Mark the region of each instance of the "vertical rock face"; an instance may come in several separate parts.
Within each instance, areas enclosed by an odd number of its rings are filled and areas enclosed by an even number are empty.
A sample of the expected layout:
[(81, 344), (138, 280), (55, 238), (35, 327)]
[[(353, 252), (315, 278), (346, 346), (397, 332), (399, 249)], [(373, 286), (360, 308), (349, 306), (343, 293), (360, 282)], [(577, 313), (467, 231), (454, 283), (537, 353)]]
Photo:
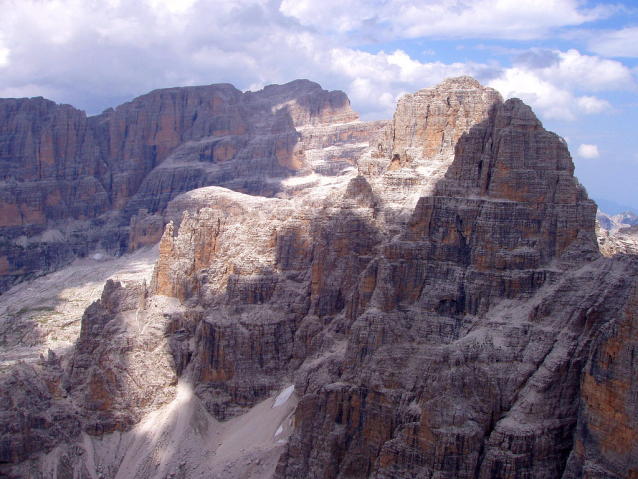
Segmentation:
[(172, 399), (177, 380), (169, 347), (163, 339), (170, 313), (158, 318), (155, 304), (146, 311), (146, 294), (145, 285), (130, 285), (124, 289), (121, 284), (108, 280), (100, 300), (94, 303), (85, 311), (80, 334), (68, 372), (65, 386), (76, 406), (82, 412), (85, 419), (84, 428), (89, 434), (98, 435), (114, 431), (123, 431), (139, 421), (142, 413), (152, 407), (156, 408)]
[(129, 238), (129, 251), (134, 251), (143, 246), (155, 245), (159, 242), (163, 234), (164, 228), (164, 222), (162, 217), (158, 215), (149, 215), (147, 209), (142, 209), (137, 212), (139, 213), (131, 218)]
[(634, 284), (625, 308), (611, 321), (601, 329), (593, 344), (587, 364), (581, 377), (581, 395), (577, 429), (574, 448), (570, 456), (565, 475), (566, 478), (587, 477), (638, 477), (638, 462), (637, 409), (638, 385), (636, 381), (637, 363), (634, 355), (638, 344), (638, 334), (636, 318), (638, 318), (638, 292)]
[[(496, 90), (484, 87), (469, 76), (449, 79), (437, 86), (421, 90), (411, 95), (405, 95), (399, 100), (393, 120), (376, 143), (376, 148), (369, 157), (362, 157), (359, 162), (359, 172), (368, 178), (391, 211), (388, 215), (389, 221), (394, 222), (399, 218), (404, 220), (411, 214), (420, 196), (431, 196), (436, 185), (444, 176), (455, 157), (455, 150), (458, 140), (476, 125), (484, 121), (497, 104), (502, 102), (502, 97)], [(397, 216), (397, 209), (404, 210)]]
[[(392, 123), (367, 125), (354, 120), (342, 94), (325, 92), (304, 81), (241, 95), (225, 87), (224, 134), (196, 138), (186, 131), (175, 148), (176, 132), (161, 137), (141, 129), (139, 134), (167, 156), (143, 180), (127, 207), (148, 204), (132, 223), (130, 244), (149, 242), (167, 220), (151, 286), (107, 284), (101, 299), (85, 311), (79, 340), (62, 375), (62, 387), (80, 414), (78, 427), (93, 436), (124, 430), (173, 397), (175, 379), (188, 380), (207, 411), (221, 421), (239, 415), (292, 382), (299, 400), (293, 430), (277, 468), (276, 477), (377, 477), (493, 478), (632, 477), (636, 474), (634, 359), (638, 259), (628, 254), (605, 259), (599, 252), (595, 231), (595, 206), (573, 175), (573, 164), (563, 140), (546, 130), (528, 107), (515, 98), (504, 102), (498, 93), (464, 76), (402, 98)], [(169, 110), (169, 97), (188, 105), (192, 94), (170, 91), (152, 100)], [(236, 107), (245, 130), (231, 128)], [(214, 180), (232, 189), (213, 186), (184, 190)], [(199, 116), (191, 124), (189, 132), (208, 124)]]
[(85, 113), (67, 105), (57, 105), (53, 102), (41, 98), (29, 99), (0, 99), (0, 165), (2, 169), (2, 186), (0, 190), (0, 227), (42, 224), (51, 219), (63, 219), (68, 217), (83, 218), (95, 217), (109, 209), (109, 197), (100, 181), (101, 168), (100, 155)]
[(242, 93), (230, 85), (213, 85), (209, 87), (176, 88), (154, 91), (91, 119), (107, 163), (112, 166), (109, 186), (113, 208), (120, 210), (124, 208), (137, 192), (142, 182), (151, 170), (164, 161), (174, 149), (186, 141), (210, 137), (221, 137), (246, 134), (247, 126), (238, 107)]
[[(127, 209), (147, 208), (150, 213), (162, 212), (169, 201), (180, 193), (208, 185), (217, 185), (252, 195), (271, 196), (287, 193), (285, 178), (298, 178), (297, 185), (304, 185), (304, 178), (316, 172), (336, 176), (344, 170), (353, 168), (356, 155), (362, 151), (361, 142), (367, 142), (384, 123), (361, 123), (350, 107), (347, 97), (341, 92), (327, 92), (312, 82), (299, 80), (283, 86), (273, 85), (258, 92), (246, 92), (236, 102), (228, 105), (227, 110), (242, 121), (242, 128), (189, 136), (170, 156), (164, 165), (154, 170), (142, 183), (136, 196)], [(335, 147), (333, 152), (320, 151), (329, 146)]]
[[(49, 271), (92, 249), (111, 250), (116, 253), (132, 250), (159, 237), (152, 224), (163, 223), (163, 218), (138, 221), (128, 232), (129, 219), (141, 210), (161, 214), (169, 200), (181, 193), (201, 186), (222, 185), (247, 193), (271, 196), (285, 189), (280, 180), (293, 176), (308, 176), (315, 170), (335, 175), (352, 166), (361, 146), (382, 123), (361, 124), (343, 92), (328, 92), (309, 80), (299, 80), (286, 85), (273, 85), (261, 91), (243, 93), (228, 84), (158, 90), (96, 116), (87, 118), (84, 112), (40, 98), (0, 100), (0, 164), (3, 174), (0, 190), (0, 234), (6, 239), (0, 246), (0, 291), (16, 281)], [(40, 236), (49, 229), (61, 231), (63, 243), (54, 248)], [(332, 154), (319, 153), (316, 143), (335, 147)]]
[[(341, 374), (331, 377), (335, 385), (314, 384), (309, 373), (307, 394), (299, 401), (297, 432), (279, 471), (283, 477), (300, 477), (320, 471), (328, 476), (391, 477), (415, 475), (446, 477), (522, 477), (544, 471), (542, 477), (559, 477), (563, 470), (574, 430), (579, 371), (586, 357), (577, 340), (595, 325), (594, 302), (606, 314), (614, 310), (615, 294), (587, 298), (575, 292), (589, 281), (610, 282), (617, 294), (623, 287), (605, 271), (594, 279), (567, 272), (599, 257), (593, 232), (595, 207), (575, 180), (570, 156), (558, 137), (544, 130), (529, 109), (515, 99), (504, 103), (494, 102), (486, 118), (472, 126), (456, 142), (454, 160), (430, 197), (421, 197), (404, 231), (386, 243), (362, 276), (350, 302), (350, 327)], [(580, 315), (579, 301), (589, 306), (592, 319)], [(626, 274), (633, 275), (635, 263)]]
[(518, 99), (512, 99), (495, 108), (488, 119), (473, 126), (457, 144), (454, 161), (446, 174), (446, 178), (437, 185), (435, 195), (446, 196), (488, 196), (493, 199), (532, 203), (575, 204), (578, 199), (577, 181), (573, 176), (574, 166), (564, 141), (554, 134), (545, 130), (530, 108)]
[[(490, 307), (490, 299), (529, 297), (541, 287), (550, 273), (546, 270), (552, 260), (561, 258), (570, 262), (570, 251), (581, 259), (593, 259), (598, 255), (594, 227), (595, 206), (573, 176), (573, 165), (566, 147), (557, 136), (544, 130), (529, 108), (518, 100), (509, 100), (503, 104), (498, 104), (487, 119), (472, 127), (457, 143), (455, 157), (443, 179), (436, 185), (433, 196), (421, 198), (400, 241), (392, 242), (386, 257), (401, 260), (392, 276), (404, 278), (397, 292), (398, 300), (430, 297), (428, 307), (433, 309), (452, 307), (452, 311), (472, 314), (483, 313)], [(444, 280), (444, 276), (433, 274), (442, 264), (447, 264), (445, 276), (456, 270), (454, 277), (459, 278), (458, 290), (434, 292)]]
[[(573, 176), (573, 165), (563, 140), (544, 129), (528, 107), (517, 100), (504, 101), (487, 88), (466, 95), (473, 83), (462, 77), (425, 92), (420, 121), (409, 122), (397, 114), (385, 137), (358, 165), (367, 175), (356, 177), (329, 193), (306, 195), (292, 201), (297, 213), (250, 223), (250, 235), (275, 229), (269, 241), (248, 240), (240, 226), (229, 229), (243, 245), (260, 245), (253, 253), (272, 269), (255, 270), (239, 296), (234, 280), (219, 281), (240, 256), (222, 247), (235, 212), (224, 209), (225, 221), (188, 223), (175, 239), (173, 230), (167, 230), (162, 244), (192, 244), (191, 238), (215, 232), (213, 256), (188, 250), (188, 254), (160, 255), (157, 272), (164, 271), (159, 292), (204, 305), (211, 296), (225, 298), (206, 319), (194, 358), (209, 365), (199, 390), (238, 390), (231, 383), (274, 357), (253, 354), (283, 335), (273, 325), (282, 305), (298, 297), (298, 318), (285, 325), (294, 347), (268, 375), (272, 380), (296, 367), (295, 382), (301, 394), (293, 437), (277, 471), (280, 477), (433, 477), (561, 477), (572, 449), (578, 414), (581, 372), (589, 354), (589, 345), (596, 332), (628, 304), (628, 284), (635, 280), (637, 264), (634, 260), (609, 262), (599, 257), (594, 228), (596, 207)], [(257, 327), (253, 309), (240, 309), (262, 301), (258, 323), (272, 325), (260, 330), (261, 341), (242, 353), (235, 345), (251, 343), (240, 331)], [(448, 136), (439, 106), (449, 104), (440, 98), (456, 98), (460, 106), (443, 110), (463, 125), (463, 133)], [(435, 185), (419, 178), (430, 158), (440, 171)], [(386, 191), (384, 185), (392, 175), (406, 179), (406, 193)], [(413, 203), (409, 185), (430, 194)], [(188, 258), (189, 269), (206, 256), (198, 268), (185, 270), (178, 263)], [(406, 221), (400, 213), (411, 204), (414, 209)], [(185, 278), (197, 285), (179, 289)], [(231, 391), (222, 400), (238, 403)], [(277, 252), (278, 262), (264, 260)], [(388, 136), (396, 140), (386, 148)], [(243, 363), (241, 374), (233, 367)], [(396, 136), (399, 127), (408, 133)]]
[(484, 120), (496, 102), (502, 101), (500, 94), (491, 88), (486, 88), (470, 77), (462, 77), (454, 79), (449, 79), (434, 88), (423, 89), (412, 95), (405, 95), (398, 103), (393, 122), (387, 131), (382, 151), (393, 160), (389, 169), (397, 169), (426, 159), (430, 164), (434, 158), (449, 158), (454, 156), (455, 146), (460, 137), (468, 132), (470, 128)]

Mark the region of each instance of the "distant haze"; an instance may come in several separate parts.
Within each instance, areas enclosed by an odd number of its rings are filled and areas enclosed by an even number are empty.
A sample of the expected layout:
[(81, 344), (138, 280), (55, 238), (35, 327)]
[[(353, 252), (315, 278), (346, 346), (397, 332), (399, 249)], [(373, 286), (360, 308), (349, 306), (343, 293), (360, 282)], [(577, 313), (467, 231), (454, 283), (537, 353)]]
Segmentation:
[(602, 199), (593, 198), (596, 203), (597, 203), (600, 210), (612, 216), (618, 214), (623, 213), (629, 211), (634, 212), (638, 211), (638, 208), (628, 205), (622, 205), (615, 202)]

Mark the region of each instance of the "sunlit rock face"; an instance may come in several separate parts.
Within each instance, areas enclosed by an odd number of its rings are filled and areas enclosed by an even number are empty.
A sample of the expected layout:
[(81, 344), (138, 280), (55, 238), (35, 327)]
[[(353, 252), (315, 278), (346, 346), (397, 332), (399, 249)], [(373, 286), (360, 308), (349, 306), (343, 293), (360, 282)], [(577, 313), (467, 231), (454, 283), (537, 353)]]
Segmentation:
[(617, 223), (607, 215), (601, 214), (599, 210), (597, 218), (596, 232), (601, 253), (607, 257), (611, 257), (620, 254), (638, 254), (638, 224)]
[(637, 428), (636, 401), (637, 395), (635, 350), (637, 345), (638, 296), (635, 283), (625, 307), (618, 313), (614, 319), (603, 326), (592, 344), (589, 359), (581, 376), (581, 393), (576, 440), (565, 471), (565, 477), (570, 478), (584, 477), (588, 478), (601, 477), (636, 477), (638, 466), (636, 455), (638, 442), (636, 434)]
[[(241, 374), (251, 377), (249, 364), (234, 372), (232, 364), (250, 362), (261, 378), (278, 374), (264, 372), (264, 353), (236, 353), (244, 330), (260, 326), (261, 346), (272, 343), (285, 331), (294, 349), (278, 348), (297, 369), (295, 376), (301, 395), (295, 432), (278, 470), (282, 477), (328, 476), (385, 477), (438, 474), (442, 477), (524, 477), (526, 473), (559, 478), (565, 467), (576, 428), (581, 373), (593, 333), (627, 304), (626, 279), (635, 277), (635, 261), (605, 263), (598, 252), (594, 228), (596, 207), (573, 176), (573, 164), (563, 140), (544, 129), (529, 108), (518, 100), (502, 101), (497, 93), (463, 77), (402, 99), (387, 133), (359, 161), (359, 175), (329, 191), (308, 192), (293, 200), (294, 210), (285, 203), (265, 208), (263, 214), (250, 220), (224, 207), (215, 208), (220, 218), (211, 221), (203, 209), (195, 219), (186, 217), (187, 229), (175, 236), (172, 228), (166, 231), (161, 251), (189, 250), (174, 257), (160, 255), (158, 291), (202, 304), (213, 304), (201, 332), (204, 351), (194, 356), (200, 370), (208, 370), (214, 388), (226, 388)], [(205, 230), (216, 239), (202, 243), (214, 247), (193, 252), (193, 237), (203, 238)], [(190, 269), (206, 257), (209, 266), (182, 274), (178, 263), (186, 258)], [(203, 204), (218, 204), (217, 193), (202, 190)], [(422, 172), (436, 164), (436, 182)], [(262, 326), (269, 322), (272, 336)], [(585, 285), (598, 284), (594, 292)]]
[[(133, 218), (129, 239), (135, 250), (160, 238), (158, 260), (149, 284), (108, 282), (100, 299), (85, 311), (78, 342), (60, 361), (32, 366), (60, 379), (58, 396), (45, 397), (46, 408), (77, 411), (64, 423), (68, 439), (57, 440), (47, 426), (28, 453), (14, 452), (12, 471), (42, 470), (53, 461), (53, 445), (80, 443), (103, 444), (179, 400), (178, 382), (192, 386), (200, 416), (230, 423), (249, 417), (293, 383), (297, 408), (270, 474), (280, 478), (337, 477), (525, 478), (632, 477), (637, 471), (634, 351), (638, 260), (634, 255), (602, 256), (595, 231), (596, 207), (573, 175), (574, 167), (564, 140), (544, 129), (529, 107), (516, 99), (504, 101), (497, 92), (463, 76), (400, 98), (393, 121), (368, 124), (356, 121), (344, 98), (302, 81), (253, 93), (232, 93), (238, 105), (252, 104), (260, 121), (244, 121), (246, 131), (228, 129), (221, 144), (211, 139), (183, 142), (143, 179), (136, 197), (146, 207)], [(192, 171), (200, 178), (228, 172), (223, 184), (192, 189), (176, 179)], [(176, 460), (175, 475), (199, 474), (207, 458)], [(272, 152), (244, 164), (232, 147), (241, 138), (252, 152)], [(107, 469), (112, 476), (127, 477), (116, 453)], [(145, 190), (145, 184), (176, 184), (176, 190)], [(259, 181), (256, 191), (243, 180), (251, 170)], [(74, 459), (73, 471), (85, 470), (85, 459)], [(208, 148), (210, 159), (203, 166), (197, 156)], [(245, 470), (234, 477), (266, 477)]]
[[(0, 292), (19, 281), (52, 271), (77, 257), (95, 253), (119, 254), (157, 241), (163, 229), (163, 218), (153, 218), (153, 214), (162, 213), (169, 201), (180, 193), (207, 185), (221, 185), (249, 194), (269, 196), (296, 190), (281, 183), (284, 178), (299, 178), (298, 185), (316, 175), (337, 176), (345, 170), (354, 168), (356, 158), (383, 122), (361, 122), (342, 92), (327, 92), (314, 82), (299, 80), (285, 85), (273, 85), (257, 92), (242, 92), (227, 84), (157, 90), (92, 118), (68, 105), (59, 105), (41, 98), (0, 100), (0, 164), (2, 171), (0, 190), (0, 235), (5, 239), (0, 246)], [(152, 217), (144, 221), (156, 226), (147, 229), (138, 221), (129, 228), (130, 219), (141, 210)], [(44, 235), (51, 230), (57, 231), (54, 240)]]

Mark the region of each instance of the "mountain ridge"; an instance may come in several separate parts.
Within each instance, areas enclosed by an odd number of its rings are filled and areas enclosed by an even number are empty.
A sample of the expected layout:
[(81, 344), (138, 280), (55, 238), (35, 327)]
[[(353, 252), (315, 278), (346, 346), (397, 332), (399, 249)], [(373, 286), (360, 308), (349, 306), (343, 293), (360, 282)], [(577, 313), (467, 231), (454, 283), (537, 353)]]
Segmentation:
[[(537, 478), (628, 477), (638, 472), (635, 364), (638, 260), (635, 255), (602, 256), (596, 234), (596, 206), (573, 175), (574, 166), (564, 141), (546, 129), (521, 100), (507, 100), (469, 77), (460, 77), (400, 98), (393, 120), (386, 123), (334, 122), (353, 118), (351, 110), (334, 108), (325, 94), (260, 114), (254, 128), (269, 132), (268, 163), (304, 173), (277, 179), (279, 190), (267, 198), (217, 185), (168, 193), (165, 207), (139, 213), (131, 229), (141, 251), (161, 237), (151, 280), (107, 281), (100, 298), (84, 310), (74, 347), (8, 368), (0, 380), (4, 409), (0, 419), (10, 433), (0, 438), (1, 470), (20, 478), (57, 469), (77, 477), (146, 477), (169, 473), (184, 478), (219, 467), (208, 455), (197, 457), (185, 446), (171, 446), (170, 460), (130, 462), (121, 449), (109, 456), (102, 452), (132, 431), (150, 442), (154, 431), (137, 429), (152, 413), (169, 409), (192, 387), (196, 404), (179, 421), (199, 425), (246, 418), (294, 384), (294, 400), (280, 425), (285, 436), (280, 444), (273, 433), (267, 450), (235, 451), (221, 477), (431, 477), (448, 478), (533, 477)], [(201, 166), (192, 160), (207, 151), (196, 144), (165, 160), (168, 170)], [(155, 455), (181, 436), (166, 435), (149, 454)], [(249, 467), (257, 459), (273, 466), (272, 457), (279, 457), (275, 471)], [(17, 383), (32, 391), (32, 397), (12, 395)], [(209, 453), (232, 448), (229, 438)], [(279, 140), (285, 154), (277, 156)]]
[[(97, 253), (120, 254), (137, 241), (130, 239), (130, 221), (141, 209), (151, 214), (162, 211), (170, 199), (180, 192), (211, 184), (229, 186), (240, 191), (271, 196), (278, 192), (279, 182), (289, 176), (305, 175), (315, 170), (295, 149), (303, 135), (296, 130), (304, 124), (355, 123), (349, 127), (327, 127), (325, 143), (354, 144), (345, 150), (343, 161), (329, 163), (333, 175), (351, 165), (356, 136), (368, 138), (368, 130), (379, 129), (382, 122), (360, 123), (343, 92), (327, 92), (314, 82), (298, 80), (283, 86), (273, 86), (258, 92), (243, 93), (228, 84), (156, 90), (101, 114), (90, 117), (68, 105), (59, 105), (44, 99), (0, 100), (0, 115), (3, 119), (0, 135), (0, 161), (4, 174), (0, 190), (0, 233), (6, 239), (0, 247), (0, 292), (23, 278), (28, 279), (68, 263), (76, 257)], [(48, 229), (59, 230), (65, 242), (40, 242), (40, 236)], [(173, 161), (172, 168), (159, 168), (166, 159)], [(325, 162), (324, 155), (318, 155), (317, 168)]]

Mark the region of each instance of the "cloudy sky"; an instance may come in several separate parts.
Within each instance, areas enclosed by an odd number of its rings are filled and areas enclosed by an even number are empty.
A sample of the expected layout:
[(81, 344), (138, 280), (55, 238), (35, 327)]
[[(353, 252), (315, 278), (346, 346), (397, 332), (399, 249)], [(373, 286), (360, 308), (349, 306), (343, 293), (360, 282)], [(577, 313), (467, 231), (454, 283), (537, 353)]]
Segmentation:
[(256, 90), (272, 83), (283, 83), (299, 78), (309, 78), (326, 88), (344, 90), (363, 119), (391, 118), (397, 99), (403, 94), (434, 85), (447, 77), (467, 74), (500, 91), (504, 97), (519, 97), (532, 107), (547, 128), (566, 138), (575, 162), (577, 176), (595, 199), (612, 201), (638, 209), (638, 133), (638, 8), (633, 0), (621, 2), (574, 0), (75, 0), (0, 0), (0, 97), (42, 96), (96, 114), (156, 88), (228, 82), (243, 90)]

